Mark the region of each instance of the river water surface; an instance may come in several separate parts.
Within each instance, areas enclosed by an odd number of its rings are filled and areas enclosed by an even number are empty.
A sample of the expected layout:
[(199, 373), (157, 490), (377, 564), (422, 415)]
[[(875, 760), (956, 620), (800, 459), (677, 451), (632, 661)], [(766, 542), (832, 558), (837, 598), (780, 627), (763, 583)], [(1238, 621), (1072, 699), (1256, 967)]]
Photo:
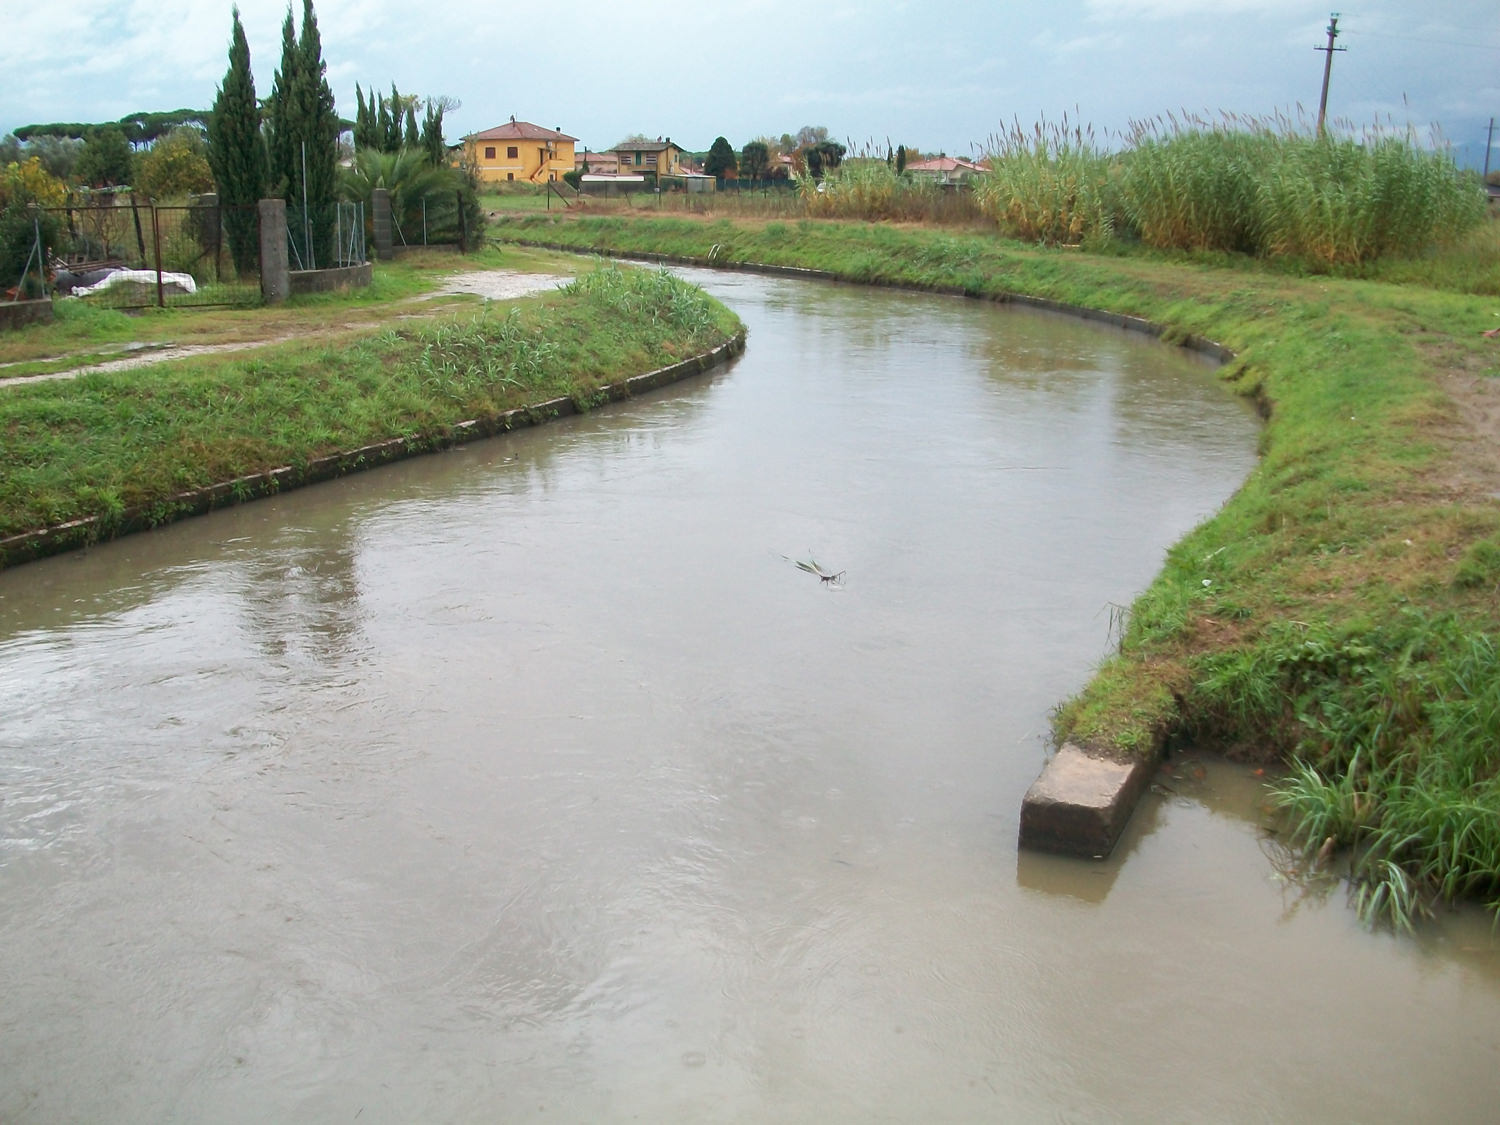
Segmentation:
[[(1118, 330), (958, 300), (735, 275), (692, 274), (742, 313), (751, 337), (740, 362), (691, 383), (584, 417), (267, 500), (0, 576), (0, 1121), (472, 1121), (1491, 1120), (1500, 1088), (1500, 983), (1496, 944), (1479, 918), (1461, 913), (1408, 940), (1361, 930), (1339, 889), (1290, 883), (1259, 825), (1259, 781), (1225, 764), (1177, 760), (1107, 864), (1017, 855), (1018, 804), (1045, 759), (1048, 713), (1109, 649), (1112, 612), (1147, 584), (1168, 545), (1223, 502), (1252, 467), (1257, 424), (1196, 359)], [(838, 585), (797, 569), (799, 558), (845, 574)]]

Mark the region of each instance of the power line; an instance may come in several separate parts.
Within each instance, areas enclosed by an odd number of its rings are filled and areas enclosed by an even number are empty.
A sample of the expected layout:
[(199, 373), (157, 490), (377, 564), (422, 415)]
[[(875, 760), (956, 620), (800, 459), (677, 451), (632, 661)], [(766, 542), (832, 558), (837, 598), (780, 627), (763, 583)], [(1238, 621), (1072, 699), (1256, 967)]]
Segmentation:
[[(1405, 42), (1413, 42), (1450, 47), (1464, 47), (1482, 50), (1500, 52), (1500, 45), (1495, 45), (1484, 43), (1441, 40), (1407, 35), (1395, 35), (1365, 30), (1361, 30), (1354, 33), (1356, 38), (1369, 37)], [(1324, 48), (1314, 48), (1320, 50)]]

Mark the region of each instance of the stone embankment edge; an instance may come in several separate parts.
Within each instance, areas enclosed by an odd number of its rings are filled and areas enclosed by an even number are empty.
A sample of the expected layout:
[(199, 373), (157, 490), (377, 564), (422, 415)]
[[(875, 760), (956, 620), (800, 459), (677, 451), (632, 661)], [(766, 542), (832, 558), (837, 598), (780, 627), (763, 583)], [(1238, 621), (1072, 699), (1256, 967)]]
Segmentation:
[[(147, 505), (130, 508), (118, 515), (86, 517), (0, 539), (0, 569), (162, 526), (167, 523), (397, 461), (577, 414), (580, 408), (571, 398), (561, 397), (457, 423), (440, 432), (392, 439), (310, 460), (305, 466), (286, 465), (202, 488), (180, 492)], [(740, 354), (745, 348), (746, 334), (743, 328), (722, 345), (680, 362), (599, 388), (591, 405), (615, 402), (700, 374)]]
[[(1111, 853), (1165, 754), (1164, 736), (1145, 751), (1088, 750), (1066, 742), (1045, 765), (1023, 800), (1018, 835), (1019, 847), (1084, 858), (1103, 859)], [(720, 269), (952, 295), (1048, 311), (1107, 325), (1161, 339), (1167, 335), (1164, 326), (1145, 319), (1023, 294), (992, 294), (965, 287), (878, 282), (853, 282), (830, 271), (754, 263), (733, 263), (684, 256), (643, 254), (605, 250), (582, 250), (568, 245), (530, 240), (506, 240), (508, 244), (674, 265)], [(1179, 346), (1226, 364), (1236, 358), (1232, 349), (1203, 337), (1189, 334), (1174, 342)]]

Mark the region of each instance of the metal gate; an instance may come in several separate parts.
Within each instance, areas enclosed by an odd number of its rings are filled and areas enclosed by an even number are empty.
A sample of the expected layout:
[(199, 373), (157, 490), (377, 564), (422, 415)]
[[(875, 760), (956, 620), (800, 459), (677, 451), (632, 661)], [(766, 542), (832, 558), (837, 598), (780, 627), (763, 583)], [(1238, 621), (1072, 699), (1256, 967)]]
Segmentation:
[(259, 303), (259, 215), (257, 207), (222, 207), (212, 201), (169, 206), (136, 201), (132, 196), (116, 196), (105, 201), (42, 210), (48, 229), (51, 285), (59, 295), (71, 295), (105, 308), (206, 307)]

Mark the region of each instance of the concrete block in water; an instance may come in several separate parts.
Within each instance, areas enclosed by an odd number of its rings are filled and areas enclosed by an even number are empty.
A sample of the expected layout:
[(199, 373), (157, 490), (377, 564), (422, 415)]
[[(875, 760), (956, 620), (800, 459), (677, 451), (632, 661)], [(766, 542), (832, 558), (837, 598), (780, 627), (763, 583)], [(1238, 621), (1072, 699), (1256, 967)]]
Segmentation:
[(1156, 761), (1140, 759), (1125, 762), (1091, 756), (1072, 744), (1065, 744), (1044, 768), (1023, 801), (1020, 820), (1019, 843), (1021, 847), (1084, 857), (1103, 858), (1112, 850), (1155, 769)]

